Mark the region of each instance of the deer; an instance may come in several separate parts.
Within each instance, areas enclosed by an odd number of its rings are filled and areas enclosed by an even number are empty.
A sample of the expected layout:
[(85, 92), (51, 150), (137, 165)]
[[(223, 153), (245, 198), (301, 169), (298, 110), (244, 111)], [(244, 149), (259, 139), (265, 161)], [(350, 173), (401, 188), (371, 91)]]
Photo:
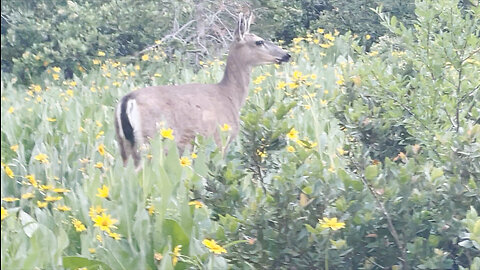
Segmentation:
[(266, 64), (278, 64), (289, 61), (291, 56), (286, 50), (250, 32), (250, 26), (252, 22), (252, 14), (248, 19), (240, 14), (232, 43), (229, 48), (224, 75), (220, 82), (213, 84), (203, 84), (195, 83), (176, 85), (151, 86), (132, 91), (121, 98), (115, 110), (115, 126), (116, 136), (124, 166), (127, 166), (129, 157), (133, 158), (135, 169), (141, 168), (141, 158), (138, 147), (157, 135), (162, 125), (173, 130), (174, 139), (180, 152), (184, 151), (194, 140), (197, 135), (213, 138), (218, 147), (222, 144), (219, 127), (226, 124), (230, 127), (229, 134), (229, 141), (233, 140), (238, 134), (240, 126), (240, 111), (246, 100), (248, 94), (250, 78), (253, 67)]

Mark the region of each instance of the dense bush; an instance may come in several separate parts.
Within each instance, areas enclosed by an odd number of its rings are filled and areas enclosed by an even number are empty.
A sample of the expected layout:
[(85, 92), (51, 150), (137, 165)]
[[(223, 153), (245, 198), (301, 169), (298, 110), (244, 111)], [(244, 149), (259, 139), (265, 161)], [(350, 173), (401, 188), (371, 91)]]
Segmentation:
[(256, 68), (252, 77), (251, 92), (242, 113), (242, 133), (225, 154), (207, 138), (198, 138), (192, 153), (177, 153), (175, 146), (169, 138), (156, 138), (146, 153), (146, 166), (136, 174), (131, 165), (123, 169), (114, 138), (113, 107), (120, 96), (143, 85), (218, 81), (223, 73), (224, 59), (205, 61), (198, 73), (185, 61), (167, 61), (161, 52), (148, 52), (143, 59), (127, 60), (94, 55), (91, 70), (66, 79), (61, 68), (52, 67), (34, 80), (43, 82), (25, 87), (16, 84), (16, 75), (2, 72), (1, 189), (2, 207), (1, 268), (96, 269), (437, 269), (478, 269), (480, 265), (480, 177), (479, 70), (479, 6), (462, 11), (448, 0), (436, 1), (417, 1), (416, 20), (413, 28), (403, 27), (395, 18), (379, 14), (392, 36), (384, 38), (367, 53), (360, 44), (359, 37), (316, 29), (292, 40), (292, 62), (285, 65)]

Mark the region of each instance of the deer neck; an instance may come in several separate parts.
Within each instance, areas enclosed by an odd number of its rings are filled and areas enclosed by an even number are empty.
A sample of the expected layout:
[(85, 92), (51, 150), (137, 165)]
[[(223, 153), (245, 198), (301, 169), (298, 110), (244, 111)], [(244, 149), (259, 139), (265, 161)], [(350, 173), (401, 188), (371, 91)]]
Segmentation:
[(248, 94), (249, 84), (252, 67), (243, 61), (237, 57), (231, 54), (229, 54), (223, 78), (219, 84), (223, 89), (222, 90), (233, 103), (236, 109), (240, 110), (244, 103)]

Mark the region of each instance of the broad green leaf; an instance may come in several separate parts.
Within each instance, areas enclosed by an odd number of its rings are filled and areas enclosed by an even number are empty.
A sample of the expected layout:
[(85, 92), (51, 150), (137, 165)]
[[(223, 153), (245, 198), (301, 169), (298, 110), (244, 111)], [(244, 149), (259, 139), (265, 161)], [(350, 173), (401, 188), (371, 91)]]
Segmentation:
[(88, 259), (83, 257), (73, 256), (67, 256), (62, 258), (64, 268), (74, 270), (80, 268), (85, 267), (90, 270), (111, 270), (111, 269), (108, 265), (101, 261)]
[(378, 169), (377, 165), (370, 165), (365, 168), (365, 171), (364, 175), (367, 180), (372, 180), (376, 178), (378, 174)]
[(434, 180), (442, 176), (443, 176), (444, 173), (442, 168), (433, 168), (433, 169), (431, 173), (431, 180)]

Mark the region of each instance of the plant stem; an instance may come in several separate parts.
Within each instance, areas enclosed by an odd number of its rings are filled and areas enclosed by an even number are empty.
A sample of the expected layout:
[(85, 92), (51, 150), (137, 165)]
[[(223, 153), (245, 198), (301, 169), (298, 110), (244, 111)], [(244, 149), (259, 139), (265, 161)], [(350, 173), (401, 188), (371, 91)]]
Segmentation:
[(330, 233), (329, 231), (328, 238), (326, 243), (325, 256), (325, 270), (328, 270), (329, 269), (328, 264), (328, 260), (329, 258), (328, 253), (329, 249), (330, 237)]

